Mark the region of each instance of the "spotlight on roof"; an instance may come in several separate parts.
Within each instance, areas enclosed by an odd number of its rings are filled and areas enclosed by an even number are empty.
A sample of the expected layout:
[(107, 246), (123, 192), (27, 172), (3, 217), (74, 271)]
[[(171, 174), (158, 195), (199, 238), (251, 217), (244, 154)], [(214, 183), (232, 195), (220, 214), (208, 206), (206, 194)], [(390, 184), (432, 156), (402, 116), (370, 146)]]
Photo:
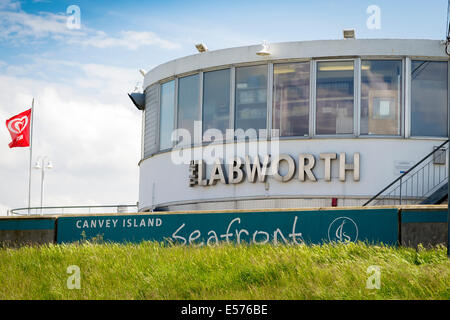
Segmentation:
[(144, 69), (139, 69), (139, 73), (140, 72), (142, 76), (145, 76), (146, 72)]
[(269, 49), (269, 45), (267, 41), (265, 40), (264, 40), (262, 45), (262, 49), (256, 53), (257, 55), (262, 56), (266, 56), (270, 55)]
[(344, 39), (355, 39), (355, 30), (353, 29), (346, 29), (348, 30), (343, 30), (343, 35)]
[(198, 44), (195, 45), (195, 46), (199, 53), (202, 53), (208, 51), (208, 50), (207, 46), (202, 43)]

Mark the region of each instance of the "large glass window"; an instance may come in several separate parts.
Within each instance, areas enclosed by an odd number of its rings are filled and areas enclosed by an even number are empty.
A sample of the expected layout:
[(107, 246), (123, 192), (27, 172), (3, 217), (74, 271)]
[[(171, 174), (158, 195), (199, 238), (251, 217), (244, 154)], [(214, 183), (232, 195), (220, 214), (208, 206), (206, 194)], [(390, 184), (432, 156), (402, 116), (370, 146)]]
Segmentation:
[(416, 136), (432, 136), (447, 137), (447, 109), (448, 99), (447, 101), (448, 79), (447, 62), (429, 61), (412, 61), (411, 66), (411, 135)]
[(361, 110), (360, 133), (363, 135), (400, 135), (401, 131), (400, 123), (401, 97), (401, 86), (402, 62), (398, 60), (363, 60), (361, 64)]
[(253, 66), (236, 68), (236, 78), (235, 129), (241, 129), (245, 130), (253, 128), (258, 133), (258, 129), (266, 129), (267, 109), (267, 65), (262, 65), (260, 66)]
[(191, 141), (193, 141), (194, 127), (194, 122), (199, 120), (199, 74), (195, 74), (190, 76), (179, 78), (178, 83), (178, 99), (177, 122), (178, 129), (182, 128), (189, 131), (191, 135)]
[(175, 90), (175, 80), (168, 82), (161, 85), (161, 93), (160, 116), (160, 150), (168, 149), (172, 147), (171, 135), (174, 128), (174, 112)]
[(280, 129), (280, 136), (304, 136), (309, 134), (309, 106), (310, 84), (310, 62), (303, 62), (305, 63), (274, 64), (274, 94), (273, 117), (273, 129)]
[(204, 73), (203, 88), (203, 132), (209, 129), (217, 129), (221, 131), (223, 136), (229, 127), (230, 103), (230, 69), (223, 70), (219, 70)]
[(316, 134), (351, 134), (353, 130), (354, 96), (354, 61), (337, 61), (335, 62), (317, 62), (317, 69), (316, 94)]

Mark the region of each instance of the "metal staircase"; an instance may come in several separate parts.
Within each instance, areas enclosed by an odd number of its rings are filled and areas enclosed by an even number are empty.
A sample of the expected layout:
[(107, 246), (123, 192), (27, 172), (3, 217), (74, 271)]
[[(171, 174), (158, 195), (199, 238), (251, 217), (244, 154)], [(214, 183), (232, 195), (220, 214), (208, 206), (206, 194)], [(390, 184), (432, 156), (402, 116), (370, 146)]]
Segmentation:
[(449, 140), (447, 140), (431, 152), (374, 196), (366, 202), (363, 206), (395, 205), (410, 204), (440, 204), (448, 198), (448, 170), (446, 156), (449, 144)]

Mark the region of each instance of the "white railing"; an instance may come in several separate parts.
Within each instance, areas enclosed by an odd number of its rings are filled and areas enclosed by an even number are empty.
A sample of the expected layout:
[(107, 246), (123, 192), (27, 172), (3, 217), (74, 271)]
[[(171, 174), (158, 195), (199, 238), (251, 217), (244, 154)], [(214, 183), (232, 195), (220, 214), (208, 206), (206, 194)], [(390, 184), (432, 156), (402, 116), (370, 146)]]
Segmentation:
[(70, 206), (40, 207), (20, 208), (8, 210), (7, 215), (9, 216), (20, 215), (18, 216), (39, 215), (41, 216), (46, 215), (57, 215), (80, 214), (116, 213), (134, 213), (138, 212), (138, 205), (96, 205), (94, 206)]

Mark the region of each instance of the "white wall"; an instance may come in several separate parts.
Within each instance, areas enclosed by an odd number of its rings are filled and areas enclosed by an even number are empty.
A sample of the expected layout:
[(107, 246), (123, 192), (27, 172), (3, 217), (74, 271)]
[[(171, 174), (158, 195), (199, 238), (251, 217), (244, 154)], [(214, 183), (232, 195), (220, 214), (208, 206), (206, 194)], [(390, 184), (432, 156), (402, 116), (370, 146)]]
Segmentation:
[[(199, 186), (189, 187), (189, 164), (176, 165), (171, 160), (171, 152), (156, 155), (141, 162), (140, 167), (140, 181), (139, 202), (140, 210), (173, 203), (200, 200), (244, 199), (250, 197), (277, 197), (286, 196), (304, 198), (313, 196), (360, 197), (371, 197), (400, 175), (395, 174), (395, 161), (418, 161), (444, 141), (444, 139), (377, 139), (371, 138), (339, 139), (328, 139), (280, 140), (280, 153), (290, 154), (295, 159), (298, 168), (298, 154), (303, 153), (309, 153), (314, 155), (316, 159), (316, 164), (313, 170), (318, 181), (314, 182), (309, 181), (301, 182), (297, 179), (297, 174), (291, 181), (283, 183), (277, 181), (272, 177), (268, 177), (269, 190), (265, 189), (265, 184), (260, 182), (252, 183), (245, 181), (241, 184), (225, 185), (219, 182), (214, 186)], [(347, 162), (353, 162), (353, 153), (360, 152), (360, 181), (354, 182), (352, 173), (348, 171), (345, 183), (338, 180), (338, 160), (332, 161), (332, 181), (328, 182), (323, 180), (324, 172), (324, 161), (318, 159), (320, 153), (339, 153), (344, 151), (347, 155)], [(208, 176), (211, 166), (207, 166)]]

